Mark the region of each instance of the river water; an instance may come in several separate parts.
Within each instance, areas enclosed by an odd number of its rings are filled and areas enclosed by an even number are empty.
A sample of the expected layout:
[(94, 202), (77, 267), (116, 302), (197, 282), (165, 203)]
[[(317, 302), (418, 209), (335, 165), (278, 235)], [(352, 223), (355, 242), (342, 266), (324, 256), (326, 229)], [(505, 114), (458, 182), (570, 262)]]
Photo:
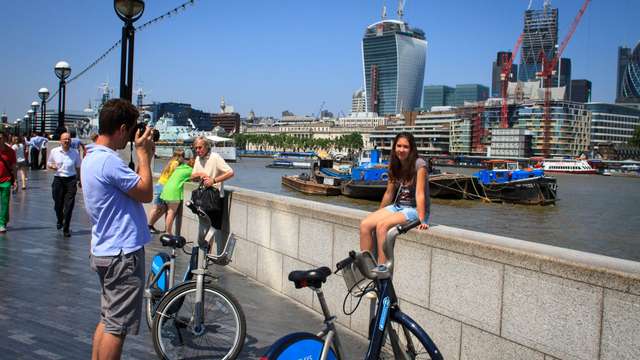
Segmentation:
[[(640, 261), (640, 178), (609, 177), (594, 175), (575, 175), (553, 174), (557, 178), (559, 199), (554, 206), (530, 206), (480, 202), (482, 201), (432, 199), (431, 223), (488, 233), (631, 260)], [(304, 195), (281, 185), (281, 176), (298, 174), (305, 170), (273, 169), (264, 167), (272, 160), (255, 158), (240, 158), (238, 162), (230, 164), (236, 174), (229, 184), (244, 188), (300, 198), (370, 211), (377, 210), (379, 203), (365, 200), (351, 199), (343, 196), (329, 197)], [(442, 171), (472, 174), (476, 169), (441, 167)], [(160, 170), (161, 163), (156, 163), (156, 171)]]

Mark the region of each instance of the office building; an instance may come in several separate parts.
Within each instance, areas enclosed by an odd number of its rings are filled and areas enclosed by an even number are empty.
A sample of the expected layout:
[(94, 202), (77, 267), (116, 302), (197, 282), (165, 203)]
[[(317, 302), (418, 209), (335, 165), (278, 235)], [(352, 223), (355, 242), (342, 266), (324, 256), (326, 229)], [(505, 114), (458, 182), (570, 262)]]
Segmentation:
[(365, 94), (363, 89), (359, 89), (359, 90), (355, 92), (352, 96), (352, 107), (351, 112), (354, 113), (362, 113), (366, 112), (365, 99)]
[(407, 111), (411, 111), (419, 106), (425, 71), (427, 42), (423, 30), (412, 28), (405, 22), (401, 20), (383, 20), (367, 27), (362, 41), (363, 65), (366, 111), (373, 112), (383, 115), (392, 115)]
[(582, 80), (571, 80), (571, 89), (570, 94), (571, 92), (570, 99), (571, 101), (585, 103), (590, 102), (591, 96), (592, 83), (588, 80), (580, 79)]
[(640, 108), (640, 43), (638, 43), (632, 52), (630, 48), (620, 47), (618, 51), (617, 84), (616, 103), (629, 104), (637, 104)]
[(625, 144), (632, 138), (636, 127), (640, 126), (640, 110), (616, 104), (596, 103), (589, 103), (584, 106), (591, 112), (591, 146), (597, 146), (603, 144)]
[(532, 136), (526, 129), (516, 128), (493, 128), (491, 131), (491, 144), (489, 156), (493, 157), (512, 158), (518, 158), (531, 157), (532, 153)]
[(164, 102), (162, 103), (154, 103), (147, 105), (143, 105), (143, 109), (152, 113), (153, 115), (152, 120), (155, 122), (167, 114), (171, 114), (174, 119), (174, 124), (178, 126), (191, 126), (189, 119), (198, 130), (209, 131), (213, 128), (213, 124), (211, 121), (211, 114), (192, 108), (191, 104), (170, 102)]
[(451, 87), (442, 85), (428, 85), (424, 87), (422, 100), (423, 102), (422, 107), (427, 111), (431, 111), (432, 106), (453, 106), (455, 99), (455, 89)]
[[(496, 61), (493, 62), (492, 67), (492, 78), (491, 97), (502, 97), (501, 91), (502, 81), (501, 76), (502, 68), (506, 60), (508, 60), (511, 52), (506, 51), (502, 51), (497, 53)], [(517, 71), (518, 67), (517, 63), (513, 63), (509, 79), (506, 80), (511, 81), (516, 81), (517, 77)], [(515, 58), (513, 62), (517, 62)]]
[(233, 112), (224, 112), (224, 113), (211, 114), (211, 122), (214, 128), (219, 126), (224, 130), (226, 134), (233, 134), (240, 131), (240, 114)]
[(540, 57), (541, 52), (544, 53), (547, 60), (551, 60), (555, 55), (556, 48), (555, 47), (558, 43), (558, 8), (552, 8), (546, 1), (544, 8), (537, 10), (526, 10), (524, 16), (524, 22), (523, 37), (521, 55), (521, 61), (518, 70), (518, 79), (521, 81), (529, 81), (536, 80), (536, 73), (542, 70), (542, 63)]
[(489, 98), (489, 88), (485, 86), (478, 84), (462, 84), (460, 85), (456, 85), (455, 92), (455, 99), (453, 105), (456, 106), (462, 106), (466, 103), (483, 101)]

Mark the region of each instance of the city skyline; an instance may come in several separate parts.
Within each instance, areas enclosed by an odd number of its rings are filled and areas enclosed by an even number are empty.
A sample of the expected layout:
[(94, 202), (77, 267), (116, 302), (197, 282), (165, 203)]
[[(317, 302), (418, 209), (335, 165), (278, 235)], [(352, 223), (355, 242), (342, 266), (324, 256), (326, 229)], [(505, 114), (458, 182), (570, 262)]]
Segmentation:
[[(361, 40), (367, 26), (380, 20), (383, 1), (348, 3), (333, 1), (311, 4), (289, 1), (273, 4), (251, 1), (223, 4), (199, 0), (184, 12), (136, 33), (134, 89), (141, 87), (148, 92), (147, 101), (191, 103), (195, 108), (214, 113), (222, 96), (244, 116), (252, 109), (260, 116), (278, 116), (284, 108), (298, 114), (318, 113), (322, 103), (336, 115), (350, 112), (352, 93), (363, 86)], [(55, 92), (58, 84), (52, 69), (57, 60), (65, 60), (71, 64), (73, 77), (119, 39), (122, 24), (113, 11), (112, 2), (43, 1), (18, 2), (0, 15), (6, 29), (0, 37), (7, 50), (0, 62), (5, 70), (4, 83), (0, 88), (0, 112), (6, 112), (10, 121), (23, 117), (31, 102), (37, 100), (37, 90), (44, 86)], [(424, 30), (428, 44), (424, 84), (443, 84), (451, 86), (464, 83), (491, 85), (491, 66), (497, 51), (510, 50), (523, 27), (523, 17), (529, 1), (479, 3), (471, 1), (451, 3), (425, 3), (407, 2), (404, 19), (413, 26)], [(589, 79), (593, 84), (592, 101), (611, 102), (615, 101), (617, 51), (619, 46), (634, 47), (640, 38), (640, 31), (633, 27), (634, 15), (640, 12), (638, 1), (622, 0), (612, 3), (592, 2), (563, 56), (572, 59), (572, 79)], [(90, 100), (96, 100), (100, 83), (109, 81), (118, 94), (120, 47), (101, 63), (68, 86), (67, 110), (83, 110)], [(559, 8), (559, 40), (564, 37), (581, 4), (581, 0), (555, 0), (551, 5)], [(148, 3), (139, 25), (182, 3), (178, 0), (170, 3)], [(395, 18), (396, 1), (386, 1), (389, 19)], [(57, 101), (48, 103), (48, 110), (57, 110)], [(533, 8), (542, 8), (541, 0), (533, 2)], [(61, 16), (51, 16), (64, 8)]]

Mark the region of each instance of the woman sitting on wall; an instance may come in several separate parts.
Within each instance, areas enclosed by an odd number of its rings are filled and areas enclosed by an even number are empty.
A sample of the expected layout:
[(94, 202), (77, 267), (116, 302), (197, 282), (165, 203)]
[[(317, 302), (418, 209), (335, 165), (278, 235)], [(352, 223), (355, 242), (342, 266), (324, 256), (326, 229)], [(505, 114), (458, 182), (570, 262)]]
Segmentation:
[(382, 246), (388, 230), (394, 226), (418, 219), (423, 223), (417, 229), (428, 229), (428, 223), (430, 212), (430, 201), (429, 197), (427, 163), (424, 159), (418, 157), (416, 145), (413, 135), (407, 132), (402, 132), (396, 136), (393, 142), (389, 167), (389, 179), (386, 190), (378, 210), (368, 215), (360, 224), (360, 246), (361, 250), (373, 251), (373, 241), (372, 232), (375, 231), (377, 242), (378, 263), (384, 263), (386, 259)]

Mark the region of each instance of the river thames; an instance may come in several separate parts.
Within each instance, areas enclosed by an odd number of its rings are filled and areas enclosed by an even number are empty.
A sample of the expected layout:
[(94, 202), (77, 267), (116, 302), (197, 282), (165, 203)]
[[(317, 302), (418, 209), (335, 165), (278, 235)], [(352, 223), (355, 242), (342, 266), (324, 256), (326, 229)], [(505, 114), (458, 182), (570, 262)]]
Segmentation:
[[(432, 199), (431, 225), (438, 224), (504, 236), (636, 261), (640, 261), (640, 178), (608, 177), (597, 175), (576, 175), (554, 174), (558, 183), (558, 200), (555, 206), (530, 206), (484, 202), (477, 200), (454, 200)], [(265, 167), (272, 159), (240, 158), (238, 162), (230, 164), (236, 174), (229, 184), (244, 188), (300, 198), (370, 211), (377, 210), (379, 203), (370, 201), (353, 199), (342, 196), (329, 197), (304, 195), (281, 185), (281, 175), (296, 175), (304, 171), (295, 169), (273, 169)], [(463, 168), (439, 167), (443, 171), (470, 174), (478, 170)]]

